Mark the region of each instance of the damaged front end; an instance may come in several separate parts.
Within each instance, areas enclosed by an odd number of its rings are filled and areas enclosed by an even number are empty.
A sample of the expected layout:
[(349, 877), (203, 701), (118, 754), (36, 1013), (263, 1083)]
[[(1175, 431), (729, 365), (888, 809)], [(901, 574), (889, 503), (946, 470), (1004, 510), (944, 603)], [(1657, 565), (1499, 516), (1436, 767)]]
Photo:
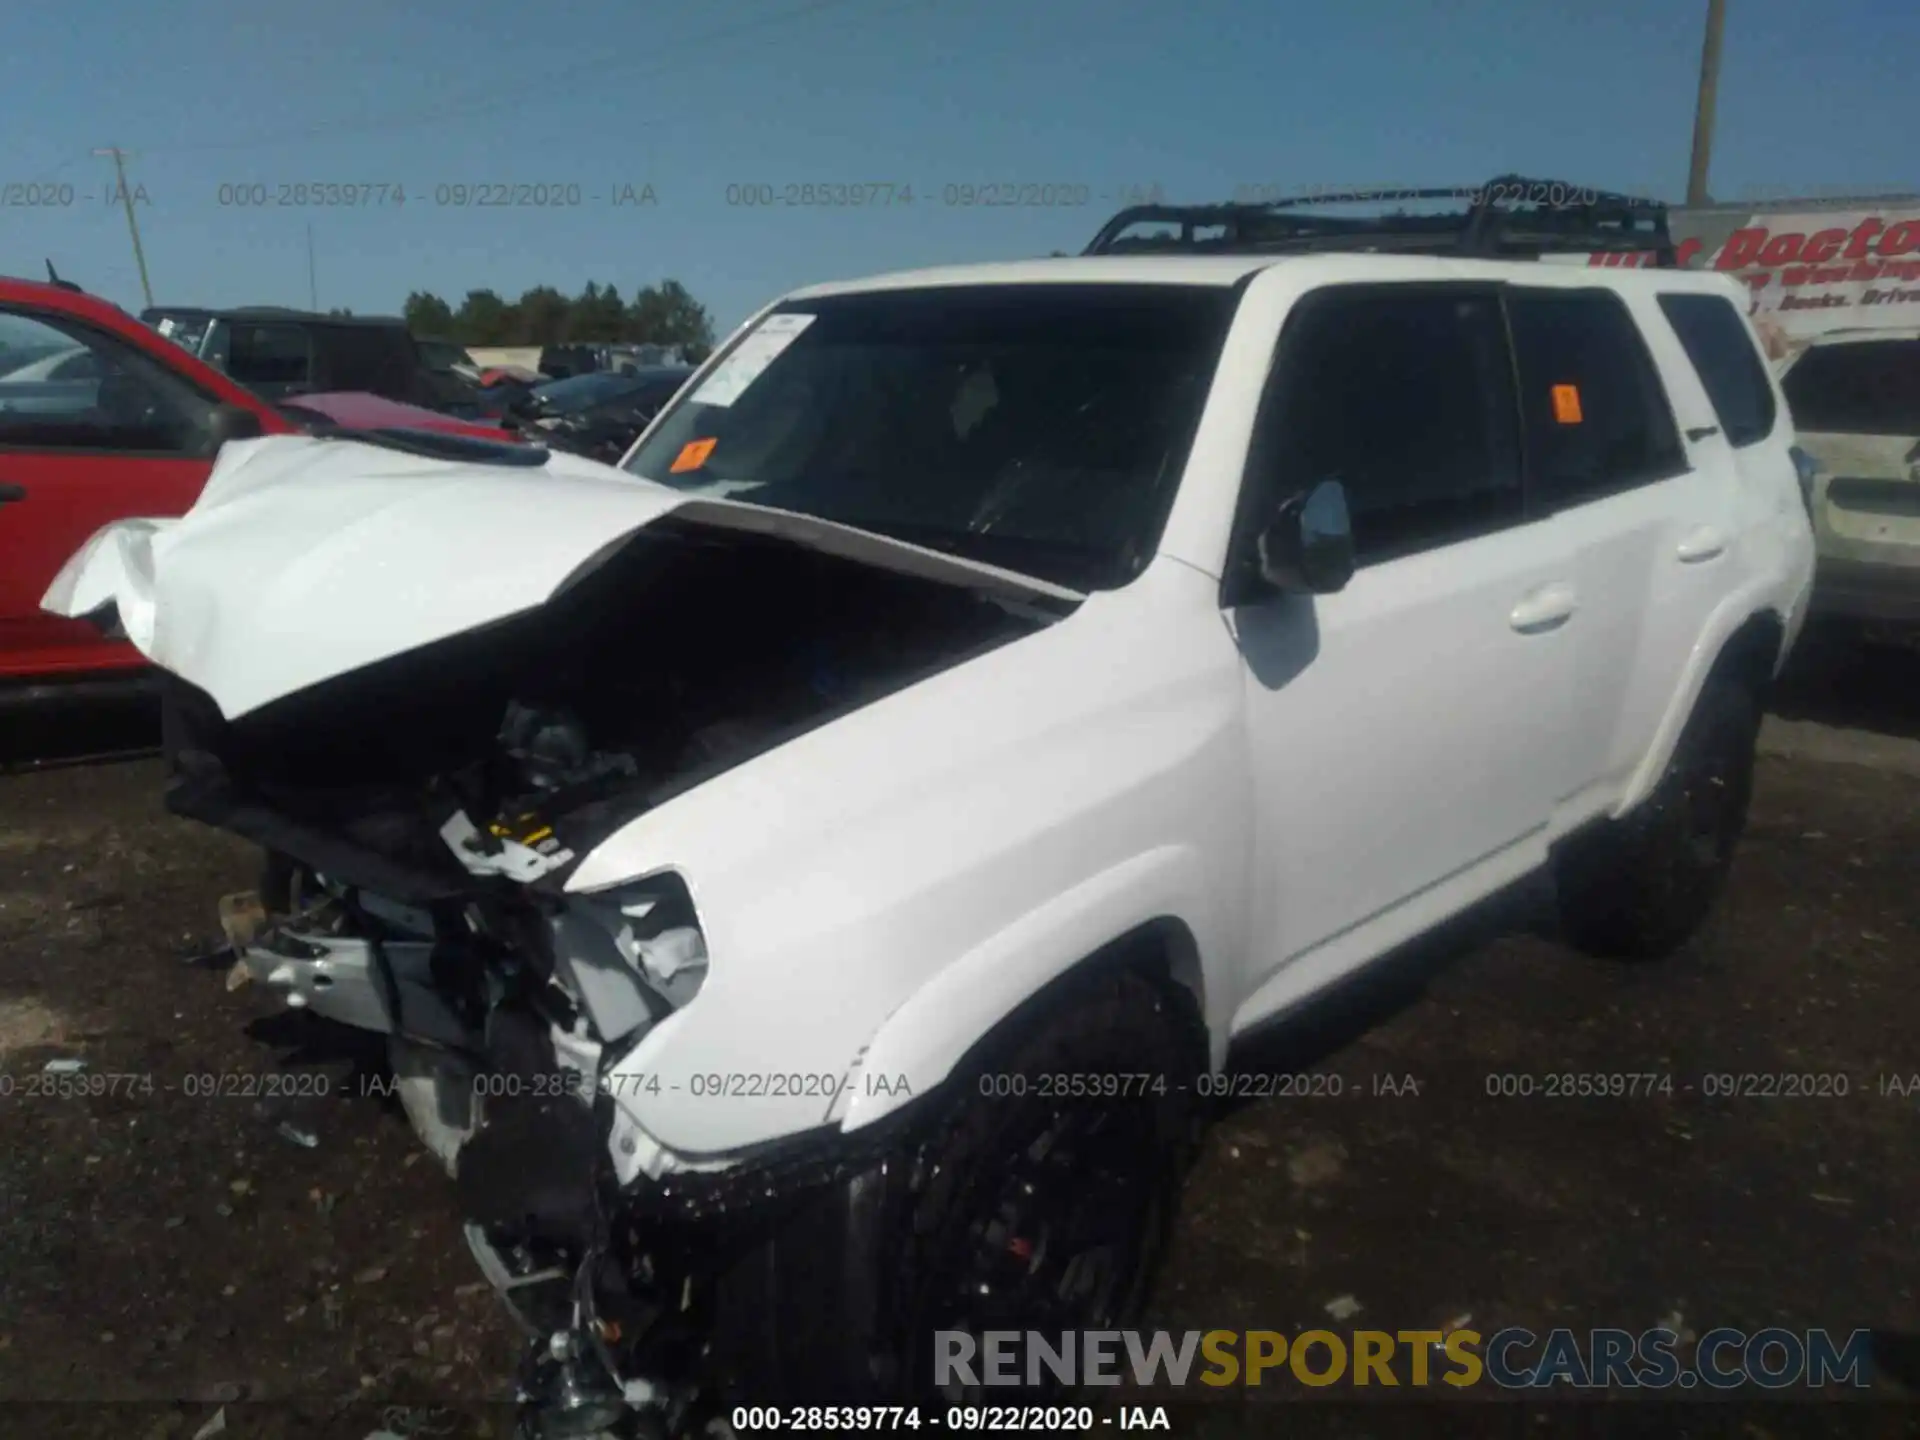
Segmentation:
[(529, 1339), (521, 1386), (536, 1434), (589, 1436), (616, 1425), (673, 1434), (710, 1394), (712, 1311), (723, 1276), (771, 1225), (819, 1190), (882, 1162), (893, 1130), (882, 1124), (854, 1139), (826, 1131), (745, 1155), (633, 1158), (648, 1142), (622, 1108), (622, 1083), (663, 1084), (620, 1074), (619, 1060), (700, 995), (710, 963), (697, 895), (669, 869), (582, 894), (565, 888), (582, 859), (625, 824), (794, 737), (1050, 623), (1045, 606), (822, 553), (780, 539), (678, 522), (650, 523), (543, 605), (319, 682), (229, 719), (209, 693), (174, 675), (164, 686), (170, 810), (255, 841), (281, 861), (268, 923), (244, 941), (241, 964), (293, 1006), (388, 1035), (401, 1098), (414, 1125), (454, 1178), (473, 1255)]

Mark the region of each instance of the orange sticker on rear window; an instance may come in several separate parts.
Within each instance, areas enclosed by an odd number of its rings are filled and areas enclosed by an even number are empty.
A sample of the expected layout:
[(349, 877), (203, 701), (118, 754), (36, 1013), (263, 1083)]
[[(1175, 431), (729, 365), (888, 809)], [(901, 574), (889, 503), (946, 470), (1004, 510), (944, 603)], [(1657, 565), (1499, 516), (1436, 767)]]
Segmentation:
[(670, 473), (681, 473), (698, 469), (703, 466), (717, 443), (714, 438), (705, 438), (688, 442), (681, 450), (670, 466)]
[(1582, 423), (1582, 412), (1579, 391), (1575, 385), (1561, 384), (1553, 386), (1551, 392), (1554, 415), (1557, 423), (1569, 425)]

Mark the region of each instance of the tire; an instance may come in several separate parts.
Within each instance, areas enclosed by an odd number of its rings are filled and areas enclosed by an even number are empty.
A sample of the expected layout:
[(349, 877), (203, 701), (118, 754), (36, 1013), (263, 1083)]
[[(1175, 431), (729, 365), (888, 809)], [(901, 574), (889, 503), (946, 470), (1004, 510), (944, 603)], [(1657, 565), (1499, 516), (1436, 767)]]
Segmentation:
[(1610, 958), (1646, 961), (1676, 954), (1700, 933), (1721, 895), (1749, 806), (1760, 713), (1754, 691), (1734, 678), (1710, 677), (1654, 791), (1635, 811), (1569, 843), (1556, 864), (1560, 921), (1565, 938), (1582, 951)]
[[(723, 1358), (726, 1390), (759, 1403), (882, 1403), (942, 1407), (981, 1400), (935, 1383), (935, 1331), (1114, 1329), (1130, 1324), (1147, 1298), (1197, 1136), (1192, 1076), (1205, 1065), (1204, 1035), (1187, 993), (1118, 965), (1070, 981), (976, 1052), (896, 1161), (839, 1187), (723, 1281), (715, 1316), (715, 1353)], [(1115, 1098), (1043, 1098), (1044, 1077), (1156, 1075), (1166, 1080), (1160, 1091)], [(986, 1397), (997, 1403), (1045, 1396), (996, 1387)], [(982, 1088), (1025, 1091), (994, 1097)]]

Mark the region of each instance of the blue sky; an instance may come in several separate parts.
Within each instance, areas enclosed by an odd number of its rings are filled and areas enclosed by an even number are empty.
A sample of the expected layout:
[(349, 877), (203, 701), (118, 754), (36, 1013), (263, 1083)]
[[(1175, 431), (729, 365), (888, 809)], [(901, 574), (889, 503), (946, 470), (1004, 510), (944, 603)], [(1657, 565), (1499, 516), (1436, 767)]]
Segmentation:
[[(1157, 183), (1170, 200), (1225, 199), (1236, 188), (1472, 183), (1508, 170), (1675, 196), (1683, 191), (1705, 0), (1542, 4), (1535, 0), (1362, 0), (1310, 5), (1234, 0), (718, 0), (714, 3), (335, 0), (298, 6), (229, 0), (65, 0), (12, 6), (0, 55), (0, 186), (52, 185), (53, 205), (0, 207), (0, 273), (42, 275), (44, 262), (130, 308), (142, 301), (123, 212), (108, 205), (112, 167), (93, 147), (123, 145), (157, 301), (180, 304), (307, 303), (309, 222), (320, 305), (395, 312), (410, 289), (431, 289), (455, 304), (468, 288), (645, 284), (676, 277), (728, 328), (762, 301), (798, 284), (889, 269), (1079, 249), (1126, 190)], [(1920, 186), (1910, 121), (1920, 10), (1911, 0), (1736, 0), (1729, 8), (1713, 178), (1716, 194)], [(855, 209), (730, 206), (729, 185), (911, 185), (914, 203)], [(403, 186), (406, 203), (294, 207), (221, 204), (303, 183)], [(970, 208), (945, 203), (949, 184), (1085, 187), (1083, 206)], [(578, 186), (578, 205), (476, 208), (436, 203), (458, 185)], [(613, 204), (651, 185), (652, 205)]]

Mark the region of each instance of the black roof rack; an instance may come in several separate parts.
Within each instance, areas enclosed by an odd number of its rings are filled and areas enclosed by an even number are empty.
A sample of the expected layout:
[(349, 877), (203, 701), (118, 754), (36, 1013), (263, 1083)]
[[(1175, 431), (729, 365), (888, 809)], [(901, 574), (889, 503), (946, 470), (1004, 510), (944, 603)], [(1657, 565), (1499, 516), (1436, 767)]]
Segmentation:
[[(1155, 204), (1130, 207), (1111, 218), (1082, 253), (1088, 255), (1160, 253), (1242, 254), (1362, 251), (1502, 259), (1533, 259), (1549, 253), (1654, 252), (1658, 266), (1677, 265), (1665, 202), (1560, 182), (1505, 175), (1478, 187), (1307, 193), (1274, 201), (1187, 206)], [(1359, 205), (1396, 206), (1368, 215), (1300, 213), (1309, 207)], [(1447, 202), (1457, 204), (1435, 212), (1408, 212), (1404, 202)], [(1128, 230), (1145, 225), (1178, 227), (1177, 232), (1129, 236)]]

